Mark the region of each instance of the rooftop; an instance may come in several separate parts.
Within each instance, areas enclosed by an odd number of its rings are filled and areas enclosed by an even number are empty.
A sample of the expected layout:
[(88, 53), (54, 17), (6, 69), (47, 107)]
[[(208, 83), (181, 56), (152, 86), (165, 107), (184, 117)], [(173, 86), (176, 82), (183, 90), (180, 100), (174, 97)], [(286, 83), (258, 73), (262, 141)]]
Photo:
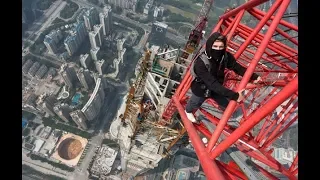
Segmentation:
[(100, 148), (96, 158), (91, 168), (92, 173), (97, 175), (100, 174), (106, 175), (110, 173), (115, 160), (118, 153), (119, 152), (105, 145), (101, 145), (103, 146)]

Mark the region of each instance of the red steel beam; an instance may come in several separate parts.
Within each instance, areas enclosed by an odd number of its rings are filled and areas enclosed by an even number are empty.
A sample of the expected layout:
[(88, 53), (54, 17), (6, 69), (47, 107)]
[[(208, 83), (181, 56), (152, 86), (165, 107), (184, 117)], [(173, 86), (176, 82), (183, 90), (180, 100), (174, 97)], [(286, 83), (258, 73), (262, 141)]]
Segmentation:
[[(240, 47), (235, 55), (234, 55), (236, 59), (240, 56), (247, 47), (251, 41), (252, 41), (262, 28), (272, 15), (281, 3), (282, 2), (281, 0), (277, 0), (272, 6), (268, 12), (264, 17), (257, 25), (250, 35), (248, 37), (244, 43)], [(273, 21), (272, 24), (269, 29), (265, 36), (272, 36), (273, 33), (278, 23), (277, 23), (283, 14), (283, 13), (281, 14), (278, 12), (276, 21)], [(272, 37), (268, 38), (268, 42), (264, 42), (263, 46), (264, 45), (265, 47), (263, 48), (264, 50), (271, 38)], [(271, 31), (269, 30), (272, 30), (272, 34), (270, 33)], [(253, 1), (248, 1), (251, 2)]]
[(227, 138), (216, 147), (211, 153), (210, 157), (213, 159), (215, 158), (223, 152), (247, 132), (251, 129), (265, 117), (270, 113), (283, 102), (296, 92), (298, 88), (298, 79), (296, 76), (293, 81), (289, 82), (287, 86), (286, 86), (272, 98), (269, 102), (259, 109), (239, 127)]
[[(290, 35), (281, 30), (282, 29), (277, 28), (276, 31), (284, 37), (288, 39), (290, 41), (296, 45), (298, 45), (298, 41), (290, 36)], [(260, 20), (264, 17), (255, 12), (251, 10), (249, 11), (248, 11), (251, 15), (255, 17), (259, 20)], [(284, 46), (283, 44), (276, 41), (273, 42), (275, 43), (286, 48), (288, 46)], [(287, 50), (289, 50), (295, 53), (297, 53), (297, 51), (291, 48), (287, 48)], [(270, 22), (265, 23), (269, 26), (270, 24)]]
[(221, 16), (220, 15), (220, 19), (226, 19), (231, 17), (235, 15), (241, 11), (242, 10), (247, 10), (259, 5), (269, 0), (251, 0), (244, 4), (226, 13)]
[[(269, 136), (270, 137), (267, 137), (265, 141), (267, 142), (274, 141), (276, 138), (277, 133), (279, 133), (279, 131), (282, 126), (289, 118), (292, 114), (291, 113), (295, 110), (298, 105), (297, 101), (294, 106), (291, 109), (290, 107), (290, 111), (287, 113), (286, 114), (284, 118), (277, 126)], [(277, 120), (278, 119), (274, 120), (277, 121)], [(298, 117), (297, 115), (296, 117)]]
[[(297, 31), (298, 33), (298, 26), (295, 25), (287, 22), (283, 20), (279, 20), (281, 21), (279, 23), (284, 26), (291, 29)], [(265, 16), (266, 14), (266, 13), (262, 11), (257, 8), (252, 8), (252, 11), (257, 13), (262, 16)], [(271, 16), (272, 21), (275, 17), (273, 16)]]
[(298, 173), (298, 168), (296, 168), (293, 172), (292, 171), (293, 175), (297, 175)]
[[(276, 119), (273, 120), (272, 123), (267, 130), (263, 132), (263, 133), (259, 139), (257, 139), (257, 142), (259, 142), (263, 141), (268, 133), (269, 133), (272, 128), (277, 124), (278, 118), (282, 118), (281, 117), (287, 109), (295, 99), (293, 98), (291, 98), (288, 102), (283, 108), (277, 116)], [(275, 130), (273, 130), (273, 133), (272, 135), (273, 137), (277, 129)], [(281, 126), (281, 125), (279, 122), (278, 128), (280, 124), (280, 128)], [(272, 136), (270, 134), (269, 138)], [(265, 140), (266, 142), (268, 139)]]
[[(297, 60), (292, 57), (294, 57), (298, 54), (297, 53), (293, 53), (288, 50), (285, 50), (287, 49), (275, 43), (272, 43), (270, 42), (267, 47), (272, 51), (281, 55), (296, 63), (297, 63)], [(239, 26), (239, 36), (242, 32), (242, 34), (246, 34), (247, 37), (251, 32), (251, 28), (247, 27), (240, 23)], [(262, 41), (263, 37), (262, 35), (258, 34), (256, 37), (255, 42), (256, 40), (259, 44)], [(273, 40), (272, 42), (274, 42)], [(254, 44), (253, 42), (252, 44)], [(257, 45), (256, 43), (255, 45)]]
[(228, 27), (232, 27), (231, 31), (229, 32), (231, 33), (227, 32), (226, 30), (225, 34), (226, 33), (225, 35), (228, 33), (230, 34), (227, 36), (227, 42), (229, 42), (234, 33), (240, 22), (240, 21), (242, 18), (245, 12), (245, 10), (241, 10), (234, 21), (235, 23), (232, 25)]
[[(261, 58), (265, 60), (266, 61), (271, 62), (280, 67), (286, 70), (286, 72), (296, 72), (298, 71), (292, 68), (286, 64), (284, 64), (278, 61), (279, 60), (274, 60), (270, 58), (271, 56), (271, 54), (267, 52), (264, 52), (270, 57), (266, 57), (262, 56)], [(240, 32), (244, 32), (242, 31), (240, 30), (239, 36), (244, 37), (242, 38), (246, 38), (250, 33), (245, 32), (243, 34)], [(250, 49), (246, 49), (246, 52), (251, 54), (255, 54), (255, 52), (254, 51)], [(234, 42), (230, 42), (230, 43), (239, 47), (240, 47), (240, 45)], [(251, 44), (257, 48), (260, 46), (257, 44), (253, 44), (253, 43)], [(246, 56), (247, 57), (246, 55), (242, 54), (242, 56)], [(288, 57), (290, 57), (289, 55)], [(251, 63), (251, 60), (250, 61)]]
[[(288, 52), (285, 52), (283, 48), (277, 48), (275, 44), (268, 44), (267, 48), (275, 53), (280, 55), (295, 63), (297, 63), (297, 61), (294, 57), (297, 55), (295, 54), (288, 54)], [(239, 28), (239, 33), (238, 33), (240, 37), (246, 38), (249, 34), (250, 36), (250, 31), (247, 31), (241, 28)], [(271, 53), (266, 51), (265, 53), (267, 54), (269, 58), (274, 59), (272, 62), (276, 63), (281, 61), (277, 60), (279, 59), (275, 59)], [(256, 47), (259, 47), (260, 44), (259, 44), (262, 40), (262, 38), (258, 38), (254, 40), (258, 42), (259, 43), (250, 43)], [(286, 64), (281, 65), (287, 68), (291, 70), (291, 71), (295, 71), (291, 67)], [(247, 51), (249, 52), (248, 48)], [(240, 24), (239, 26), (241, 26)]]
[(282, 134), (283, 134), (284, 131), (288, 128), (297, 120), (298, 116), (295, 117), (282, 129), (279, 133), (278, 132), (274, 139), (270, 141), (266, 141), (264, 144), (263, 148), (269, 147), (273, 142), (276, 138), (277, 138)]
[(238, 18), (237, 17), (239, 17), (239, 14), (238, 14), (236, 18), (232, 19), (230, 17), (231, 24), (225, 29), (227, 30), (224, 30), (222, 34), (225, 36), (228, 34), (236, 22), (236, 21)]
[(289, 171), (293, 171), (295, 167), (298, 162), (298, 153), (297, 153), (295, 158), (289, 169)]
[(218, 166), (222, 166), (223, 168), (224, 169), (229, 173), (234, 176), (243, 180), (248, 180), (248, 177), (245, 176), (241, 170), (240, 172), (240, 170), (233, 167), (227, 164), (223, 163), (219, 161), (216, 161), (216, 162)]
[(189, 121), (186, 115), (183, 107), (180, 103), (178, 98), (175, 96), (171, 97), (174, 101), (182, 120), (187, 131), (189, 135), (189, 137), (194, 147), (196, 153), (203, 169), (208, 179), (217, 180), (217, 179), (221, 180), (225, 179), (218, 167), (216, 163), (210, 159), (208, 154), (205, 149), (205, 147), (192, 123)]

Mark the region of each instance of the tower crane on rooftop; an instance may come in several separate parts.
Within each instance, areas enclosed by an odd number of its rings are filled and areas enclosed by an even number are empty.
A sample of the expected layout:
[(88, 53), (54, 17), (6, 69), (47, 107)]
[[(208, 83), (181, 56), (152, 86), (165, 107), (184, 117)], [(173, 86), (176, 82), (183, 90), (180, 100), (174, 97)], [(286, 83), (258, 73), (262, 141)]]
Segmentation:
[(208, 19), (208, 15), (210, 11), (211, 7), (213, 3), (213, 0), (205, 0), (203, 4), (199, 14), (195, 22), (195, 27), (191, 32), (189, 35), (188, 40), (184, 48), (185, 52), (182, 54), (182, 58), (187, 59), (189, 55), (193, 53), (199, 45), (201, 40), (202, 39), (204, 34), (204, 30), (206, 27)]

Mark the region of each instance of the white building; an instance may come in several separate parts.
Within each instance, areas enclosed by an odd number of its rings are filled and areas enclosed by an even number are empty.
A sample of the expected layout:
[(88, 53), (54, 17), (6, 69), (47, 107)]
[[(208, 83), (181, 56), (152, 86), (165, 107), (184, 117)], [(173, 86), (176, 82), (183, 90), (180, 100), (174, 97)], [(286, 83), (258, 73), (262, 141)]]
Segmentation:
[(131, 10), (135, 12), (136, 10), (138, 0), (108, 0), (108, 3), (112, 4), (118, 7), (125, 8), (123, 9)]
[(275, 148), (272, 154), (273, 157), (282, 164), (287, 164), (291, 165), (293, 163), (294, 159), (297, 154), (297, 152), (290, 148), (289, 149), (279, 148)]
[(105, 36), (110, 35), (112, 28), (112, 11), (111, 6), (107, 5), (108, 6), (104, 6), (103, 10), (104, 11), (99, 14), (100, 22), (101, 26), (102, 24), (103, 34)]
[(99, 57), (100, 47), (95, 48), (97, 49), (91, 49), (90, 52), (91, 56), (94, 61), (98, 61)]

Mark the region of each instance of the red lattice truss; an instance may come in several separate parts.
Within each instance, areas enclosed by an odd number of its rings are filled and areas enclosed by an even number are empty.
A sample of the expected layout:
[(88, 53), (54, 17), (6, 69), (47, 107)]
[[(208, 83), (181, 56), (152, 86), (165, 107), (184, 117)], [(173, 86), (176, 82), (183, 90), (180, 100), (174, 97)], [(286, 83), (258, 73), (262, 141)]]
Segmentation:
[[(234, 144), (239, 150), (252, 158), (257, 160), (284, 175), (290, 179), (297, 179), (298, 169), (298, 154), (289, 169), (280, 164), (271, 154), (273, 152), (272, 143), (286, 131), (288, 127), (298, 120), (296, 110), (298, 106), (297, 102), (298, 98), (298, 43), (296, 38), (289, 31), (298, 34), (298, 27), (282, 19), (290, 3), (290, 0), (276, 0), (266, 13), (256, 8), (267, 0), (252, 0), (234, 9), (229, 10), (221, 16), (219, 21), (212, 31), (214, 32), (218, 31), (228, 36), (228, 51), (232, 53), (240, 64), (247, 67), (247, 71), (242, 78), (237, 76), (232, 72), (227, 72), (225, 86), (236, 91), (246, 88), (245, 95), (245, 103), (239, 103), (231, 101), (220, 119), (212, 115), (204, 109), (200, 109), (207, 119), (211, 121), (216, 127), (212, 134), (203, 124), (193, 124), (187, 119), (184, 109), (187, 99), (186, 92), (189, 90), (192, 78), (188, 70), (175, 94), (169, 103), (163, 115), (163, 119), (170, 119), (173, 113), (178, 110), (196, 153), (203, 169), (208, 179), (222, 180), (225, 179), (248, 179), (235, 163), (226, 164), (215, 159)], [(234, 111), (239, 105), (242, 109), (243, 117), (238, 128), (232, 128), (227, 123)], [(246, 12), (257, 21), (257, 25), (253, 29), (245, 25), (240, 22)], [(254, 72), (260, 74), (262, 78), (262, 83), (254, 84), (249, 83), (249, 79)], [(267, 170), (256, 164), (256, 167), (269, 179), (279, 179)], [(205, 136), (209, 140), (206, 145), (202, 142), (199, 136), (199, 132)], [(260, 125), (260, 130), (258, 134), (253, 135), (252, 130), (256, 125)], [(213, 100), (210, 99), (206, 101), (213, 106), (217, 107)], [(254, 104), (256, 99), (260, 99), (259, 104)], [(268, 28), (263, 34), (263, 28)], [(286, 43), (278, 38), (285, 39)], [(274, 116), (274, 112), (278, 113)]]

